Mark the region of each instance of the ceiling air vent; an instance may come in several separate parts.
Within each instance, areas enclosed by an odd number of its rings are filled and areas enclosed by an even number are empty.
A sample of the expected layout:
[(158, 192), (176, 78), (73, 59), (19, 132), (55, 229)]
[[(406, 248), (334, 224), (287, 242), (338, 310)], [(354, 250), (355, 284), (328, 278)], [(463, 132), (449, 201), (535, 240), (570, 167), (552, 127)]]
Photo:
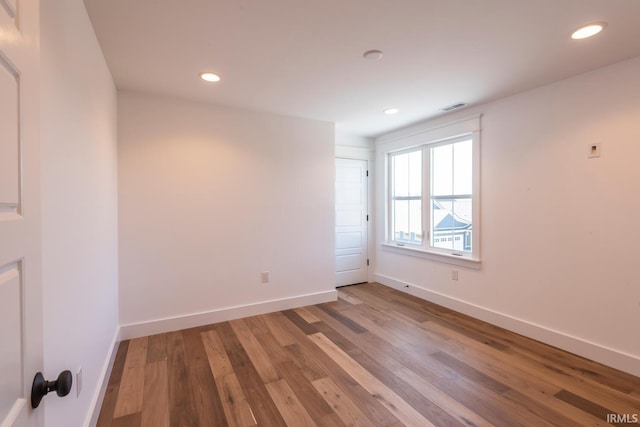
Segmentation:
[(442, 108), (441, 110), (445, 112), (447, 112), (458, 109), (462, 108), (468, 105), (467, 103), (460, 102)]

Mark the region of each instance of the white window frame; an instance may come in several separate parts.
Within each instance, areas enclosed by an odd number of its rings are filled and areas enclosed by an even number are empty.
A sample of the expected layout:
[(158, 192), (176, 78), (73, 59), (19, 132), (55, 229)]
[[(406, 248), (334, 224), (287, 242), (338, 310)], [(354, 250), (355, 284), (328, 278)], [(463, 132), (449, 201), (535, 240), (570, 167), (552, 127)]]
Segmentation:
[[(385, 164), (385, 202), (386, 206), (385, 231), (385, 238), (382, 244), (382, 249), (386, 251), (423, 258), (473, 268), (480, 268), (480, 114), (440, 125), (432, 126), (420, 125), (387, 135), (378, 139), (378, 149)], [(468, 140), (472, 140), (472, 245), (471, 252), (466, 252), (434, 247), (432, 246), (430, 197), (431, 187), (430, 183), (431, 175), (431, 148), (438, 145), (443, 145)], [(394, 241), (392, 234), (392, 180), (390, 163), (392, 156), (415, 150), (422, 149), (422, 221), (423, 239), (421, 245), (398, 242)]]

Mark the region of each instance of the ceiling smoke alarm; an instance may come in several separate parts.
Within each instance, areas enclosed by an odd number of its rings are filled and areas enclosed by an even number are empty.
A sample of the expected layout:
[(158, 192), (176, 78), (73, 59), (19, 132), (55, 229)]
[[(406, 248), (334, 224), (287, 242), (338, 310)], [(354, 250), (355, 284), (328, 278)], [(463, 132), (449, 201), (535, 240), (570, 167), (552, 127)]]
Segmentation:
[(380, 60), (383, 56), (383, 52), (379, 50), (370, 50), (363, 53), (363, 57), (364, 59), (372, 61), (376, 61)]

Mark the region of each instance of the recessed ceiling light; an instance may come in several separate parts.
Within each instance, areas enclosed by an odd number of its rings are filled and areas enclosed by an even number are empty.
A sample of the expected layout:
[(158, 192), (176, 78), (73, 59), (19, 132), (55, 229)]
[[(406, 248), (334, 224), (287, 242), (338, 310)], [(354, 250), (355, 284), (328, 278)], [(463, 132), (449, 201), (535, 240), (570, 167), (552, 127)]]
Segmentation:
[(581, 27), (572, 32), (571, 38), (575, 40), (583, 39), (591, 37), (599, 33), (606, 27), (606, 23), (593, 23)]
[(363, 57), (363, 58), (367, 60), (374, 61), (380, 60), (383, 56), (383, 52), (379, 50), (371, 50), (364, 52)]
[(217, 75), (217, 74), (209, 72), (204, 72), (200, 74), (201, 79), (202, 79), (209, 82), (216, 82), (220, 81), (220, 76)]
[(399, 111), (399, 109), (397, 108), (388, 108), (383, 110), (383, 113), (387, 115), (393, 115), (398, 113)]

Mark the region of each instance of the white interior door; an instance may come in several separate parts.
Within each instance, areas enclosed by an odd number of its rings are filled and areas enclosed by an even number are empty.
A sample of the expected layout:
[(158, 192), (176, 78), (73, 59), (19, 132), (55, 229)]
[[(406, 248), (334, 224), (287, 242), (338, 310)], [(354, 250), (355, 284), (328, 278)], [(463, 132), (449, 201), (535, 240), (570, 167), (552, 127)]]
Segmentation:
[(31, 387), (35, 373), (42, 370), (42, 297), (41, 278), (39, 140), (38, 112), (39, 108), (38, 82), (39, 38), (38, 0), (0, 0), (0, 426), (32, 427), (43, 425), (42, 410), (32, 411), (30, 401)]
[(363, 160), (341, 159), (336, 159), (336, 180), (335, 185), (336, 203), (335, 221), (336, 227), (335, 243), (336, 261), (336, 286), (340, 286), (368, 282), (368, 249), (367, 186), (367, 161)]

